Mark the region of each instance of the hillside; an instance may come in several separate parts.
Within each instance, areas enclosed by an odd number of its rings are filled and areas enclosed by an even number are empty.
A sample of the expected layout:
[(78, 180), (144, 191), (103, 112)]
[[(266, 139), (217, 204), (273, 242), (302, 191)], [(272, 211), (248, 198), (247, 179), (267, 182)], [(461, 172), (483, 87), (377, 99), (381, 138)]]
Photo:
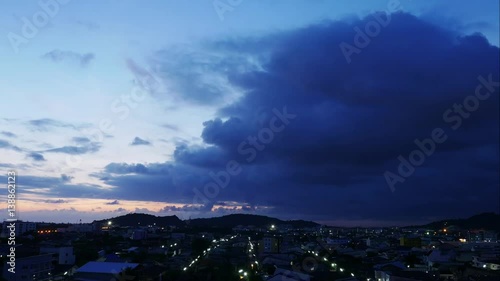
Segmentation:
[(443, 228), (447, 226), (456, 226), (462, 229), (479, 229), (492, 230), (500, 232), (500, 215), (493, 213), (484, 213), (475, 215), (466, 219), (454, 219), (438, 221), (430, 223), (426, 225), (422, 226), (423, 227), (434, 229), (439, 229)]
[(110, 220), (114, 225), (125, 226), (134, 226), (155, 225), (160, 227), (171, 226), (185, 226), (184, 222), (176, 216), (156, 216), (148, 214), (136, 213), (132, 213), (125, 215), (121, 216), (103, 220), (97, 221), (95, 222), (106, 223)]
[(208, 226), (224, 228), (231, 228), (235, 227), (239, 225), (251, 225), (259, 227), (264, 226), (273, 225), (287, 224), (291, 225), (295, 227), (314, 227), (320, 225), (314, 222), (299, 220), (285, 221), (275, 218), (264, 216), (259, 215), (241, 214), (231, 214), (226, 216), (210, 218), (205, 218), (193, 219), (186, 223), (191, 226), (195, 226), (206, 227)]
[(206, 218), (201, 218), (183, 221), (176, 216), (157, 216), (146, 214), (132, 213), (126, 215), (115, 217), (108, 219), (97, 221), (95, 222), (106, 223), (110, 220), (113, 225), (126, 226), (137, 226), (154, 225), (162, 227), (167, 226), (175, 226), (204, 227), (227, 228), (232, 228), (241, 225), (251, 225), (259, 227), (263, 227), (274, 224), (276, 225), (287, 224), (297, 227), (314, 227), (320, 225), (314, 222), (299, 220), (285, 221), (270, 217), (257, 215), (243, 214), (233, 214), (220, 217)]

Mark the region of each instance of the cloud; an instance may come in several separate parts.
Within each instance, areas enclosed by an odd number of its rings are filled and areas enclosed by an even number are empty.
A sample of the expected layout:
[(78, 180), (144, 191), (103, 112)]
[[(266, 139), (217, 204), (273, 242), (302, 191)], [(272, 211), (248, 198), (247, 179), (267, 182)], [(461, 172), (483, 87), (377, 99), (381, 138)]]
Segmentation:
[(100, 29), (100, 25), (97, 24), (89, 21), (79, 20), (77, 20), (76, 23), (77, 24), (84, 27), (88, 30), (91, 31), (95, 31)]
[(64, 61), (68, 61), (72, 63), (76, 63), (80, 65), (82, 67), (86, 67), (94, 58), (95, 60), (95, 56), (93, 53), (89, 53), (81, 54), (76, 52), (70, 51), (64, 51), (56, 49), (55, 49), (43, 55), (42, 58), (51, 60), (52, 61), (58, 63)]
[(146, 208), (135, 208), (135, 211), (133, 212), (138, 213), (152, 213), (152, 211)]
[(131, 144), (129, 144), (133, 146), (144, 145), (151, 145), (151, 142), (148, 141), (140, 138), (139, 137), (135, 137)]
[(21, 153), (22, 149), (16, 146), (5, 140), (1, 140), (0, 138), (0, 149), (8, 149), (13, 150)]
[(68, 202), (70, 201), (61, 199), (55, 200), (49, 199), (50, 200), (45, 200), (42, 202), (46, 203), (55, 204), (70, 203)]
[[(37, 176), (29, 175), (23, 175), (22, 179), (23, 189), (19, 189), (20, 194), (34, 194), (47, 197), (68, 198), (101, 198), (103, 199), (112, 197), (108, 190), (105, 189), (98, 185), (92, 184), (71, 184), (64, 176), (56, 177)], [(2, 181), (4, 176), (0, 176)]]
[(198, 212), (202, 210), (203, 209), (199, 206), (188, 205), (184, 205), (181, 207), (179, 207), (171, 205), (167, 205), (158, 212), (160, 213), (179, 212)]
[(157, 77), (153, 75), (153, 72), (143, 67), (139, 66), (136, 62), (131, 59), (127, 59), (126, 64), (127, 68), (131, 71), (135, 78), (134, 82), (140, 87), (144, 90), (148, 92), (153, 96), (157, 94), (163, 87), (161, 81), (158, 81)]
[(90, 153), (94, 153), (99, 151), (101, 147), (101, 144), (96, 142), (91, 142), (84, 145), (78, 146), (65, 146), (51, 149), (45, 150), (45, 152), (56, 153), (63, 153), (73, 155), (77, 155)]
[(28, 157), (34, 160), (35, 161), (46, 161), (46, 160), (42, 154), (34, 152), (32, 152), (27, 155), (27, 157)]
[(138, 163), (139, 164), (115, 163), (110, 163), (104, 169), (106, 173), (115, 174), (146, 174), (150, 175), (161, 174), (167, 174), (172, 167), (173, 166), (167, 163), (161, 164), (162, 163), (148, 164), (146, 165)]
[[(221, 52), (215, 49), (209, 49), (204, 46), (187, 46), (183, 45), (159, 51), (154, 54), (151, 59), (151, 65), (149, 75), (154, 78), (152, 85), (154, 85), (154, 91), (149, 91), (153, 96), (161, 99), (164, 98), (172, 99), (178, 103), (191, 103), (200, 106), (216, 106), (227, 101), (226, 99), (236, 96), (239, 89), (228, 80), (227, 74), (234, 72), (243, 72), (257, 67), (247, 62), (253, 58), (234, 55), (228, 57), (225, 52)], [(135, 67), (129, 67), (130, 71), (135, 74), (140, 73)], [(147, 90), (147, 87), (142, 87)]]
[(118, 200), (115, 200), (110, 202), (104, 203), (107, 205), (119, 205), (120, 204)]
[(4, 136), (13, 138), (17, 137), (17, 135), (11, 132), (5, 131), (1, 131), (0, 134), (4, 135)]
[(70, 128), (76, 130), (83, 126), (78, 126), (68, 123), (48, 118), (44, 118), (42, 119), (37, 119), (28, 121), (28, 125), (30, 126), (32, 130), (39, 131), (48, 131), (55, 128)]
[(66, 175), (67, 174), (61, 174), (61, 181), (64, 182), (70, 182), (74, 177)]
[(178, 132), (179, 131), (179, 127), (173, 124), (165, 124), (161, 126), (165, 128), (166, 128), (175, 132)]
[(89, 138), (85, 137), (73, 137), (72, 139), (75, 143), (82, 144), (86, 144), (90, 142), (91, 142)]

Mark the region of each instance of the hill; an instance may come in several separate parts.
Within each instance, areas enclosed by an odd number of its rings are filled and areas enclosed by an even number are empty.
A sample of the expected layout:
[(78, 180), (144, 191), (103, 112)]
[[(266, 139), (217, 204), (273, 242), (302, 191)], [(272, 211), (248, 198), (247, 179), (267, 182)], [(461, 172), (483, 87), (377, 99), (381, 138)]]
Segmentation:
[(422, 227), (434, 229), (440, 229), (451, 226), (456, 226), (462, 229), (478, 229), (491, 230), (500, 232), (500, 215), (493, 213), (484, 213), (475, 215), (466, 219), (455, 219), (445, 220), (433, 222), (423, 226)]
[(202, 218), (194, 219), (185, 222), (190, 226), (207, 227), (209, 226), (223, 228), (231, 228), (235, 227), (239, 225), (251, 225), (255, 226), (260, 227), (266, 226), (274, 224), (275, 225), (288, 224), (294, 227), (311, 227), (320, 226), (317, 223), (308, 221), (298, 220), (285, 221), (275, 218), (260, 215), (240, 214), (225, 215), (227, 216), (208, 218)]
[(317, 223), (308, 221), (298, 220), (285, 221), (275, 218), (260, 215), (240, 214), (235, 214), (219, 217), (205, 218), (201, 218), (183, 221), (176, 216), (156, 216), (148, 214), (136, 213), (132, 213), (126, 215), (115, 217), (108, 219), (96, 221), (104, 224), (110, 221), (115, 225), (124, 226), (136, 226), (155, 225), (160, 227), (171, 226), (176, 226), (180, 227), (184, 226), (197, 227), (232, 228), (241, 225), (252, 225), (258, 227), (264, 227), (272, 224), (277, 225), (287, 224), (296, 227), (311, 227), (320, 226)]
[(186, 224), (176, 216), (156, 216), (148, 214), (136, 213), (132, 213), (125, 215), (116, 217), (108, 219), (97, 221), (95, 222), (106, 223), (109, 221), (116, 225), (123, 226), (136, 226), (155, 225), (160, 227), (171, 226), (183, 226)]

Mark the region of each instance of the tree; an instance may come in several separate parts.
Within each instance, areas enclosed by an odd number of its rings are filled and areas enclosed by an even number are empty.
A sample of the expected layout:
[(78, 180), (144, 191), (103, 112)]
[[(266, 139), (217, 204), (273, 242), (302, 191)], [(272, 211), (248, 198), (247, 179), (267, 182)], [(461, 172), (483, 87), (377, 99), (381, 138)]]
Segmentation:
[(194, 256), (196, 256), (202, 254), (204, 250), (205, 250), (210, 247), (211, 243), (208, 240), (200, 238), (195, 238), (192, 242), (192, 252)]

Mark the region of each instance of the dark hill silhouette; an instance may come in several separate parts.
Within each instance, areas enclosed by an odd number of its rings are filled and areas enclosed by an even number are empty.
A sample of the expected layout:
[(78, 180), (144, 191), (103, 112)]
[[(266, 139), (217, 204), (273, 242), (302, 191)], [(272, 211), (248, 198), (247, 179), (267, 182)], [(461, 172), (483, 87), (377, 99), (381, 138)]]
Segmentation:
[(275, 218), (264, 216), (259, 215), (241, 214), (231, 214), (226, 216), (210, 218), (203, 218), (193, 219), (188, 223), (193, 226), (201, 226), (205, 227), (210, 226), (225, 228), (231, 228), (235, 227), (239, 225), (245, 225), (243, 226), (252, 225), (258, 227), (267, 226), (272, 224), (277, 225), (288, 224), (294, 227), (311, 227), (320, 226), (317, 223), (309, 221), (297, 220), (285, 221)]
[(96, 222), (105, 223), (111, 221), (113, 225), (126, 226), (140, 226), (155, 225), (159, 227), (172, 226), (183, 226), (186, 224), (175, 215), (171, 216), (156, 216), (148, 214), (138, 213), (132, 213), (126, 215), (115, 217), (108, 219), (96, 221)]
[(500, 232), (500, 215), (493, 213), (483, 213), (464, 219), (452, 219), (433, 222), (422, 226), (423, 227), (434, 229), (439, 229), (443, 228), (447, 226), (456, 226), (462, 229), (477, 229), (492, 230)]
[(156, 216), (148, 214), (135, 213), (125, 215), (97, 221), (95, 222), (104, 223), (104, 224), (110, 221), (115, 225), (124, 226), (140, 226), (155, 225), (160, 227), (173, 226), (207, 227), (226, 228), (232, 228), (241, 225), (252, 225), (258, 227), (268, 226), (273, 224), (278, 225), (287, 224), (296, 227), (311, 227), (320, 226), (317, 223), (303, 220), (297, 220), (285, 221), (275, 218), (265, 216), (245, 214), (233, 214), (220, 217), (205, 218), (201, 218), (183, 221), (176, 216)]

